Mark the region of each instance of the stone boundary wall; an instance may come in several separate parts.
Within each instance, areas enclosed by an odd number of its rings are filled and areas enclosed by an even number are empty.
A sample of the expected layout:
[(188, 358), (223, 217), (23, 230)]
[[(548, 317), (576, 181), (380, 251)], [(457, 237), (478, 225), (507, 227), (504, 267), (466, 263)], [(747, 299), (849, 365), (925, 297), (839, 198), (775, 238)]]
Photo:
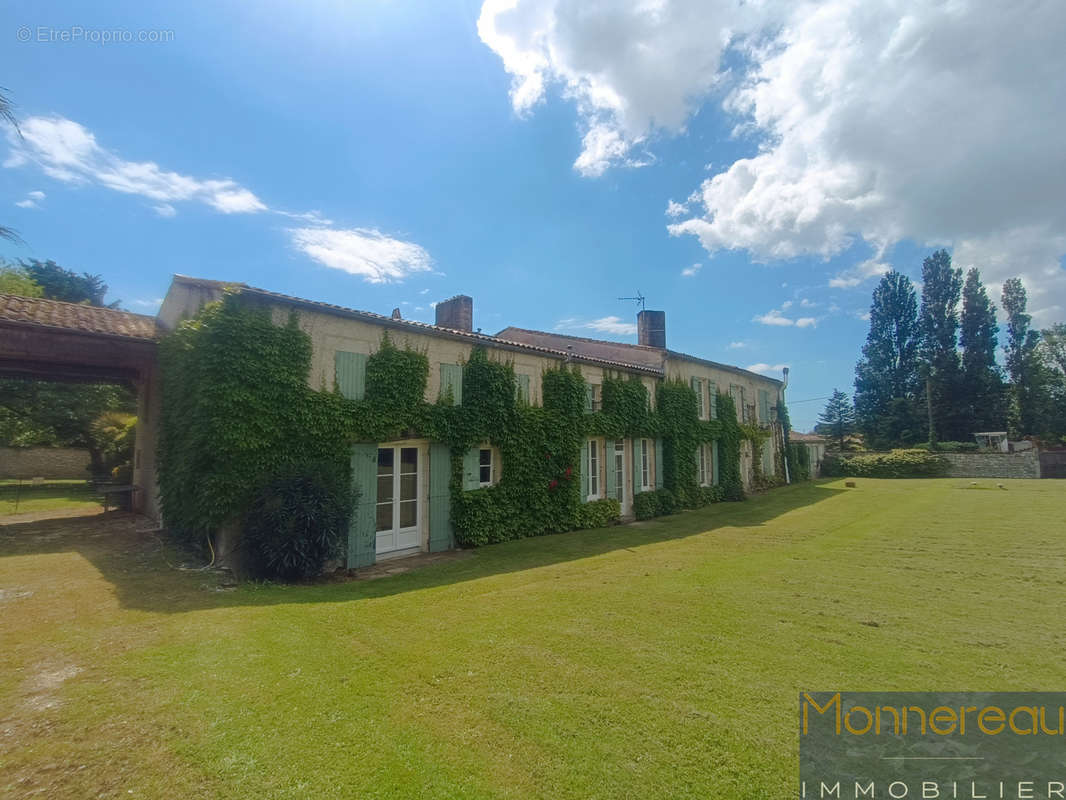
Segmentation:
[(1019, 453), (937, 453), (951, 464), (947, 477), (964, 478), (1040, 478), (1041, 474), (1038, 452), (1035, 449)]
[(0, 447), (0, 479), (43, 477), (47, 479), (89, 479), (90, 456), (87, 450), (75, 448), (32, 447), (28, 448), (8, 448)]

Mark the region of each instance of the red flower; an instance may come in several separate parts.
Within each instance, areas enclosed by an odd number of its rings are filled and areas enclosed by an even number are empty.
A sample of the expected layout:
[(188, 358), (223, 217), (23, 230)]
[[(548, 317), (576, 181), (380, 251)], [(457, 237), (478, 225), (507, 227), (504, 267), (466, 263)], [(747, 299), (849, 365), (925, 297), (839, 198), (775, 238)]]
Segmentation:
[(565, 471), (566, 478), (570, 478), (572, 474), (572, 467), (567, 467)]
[(558, 481), (554, 479), (549, 483), (549, 488), (554, 489), (558, 487)]

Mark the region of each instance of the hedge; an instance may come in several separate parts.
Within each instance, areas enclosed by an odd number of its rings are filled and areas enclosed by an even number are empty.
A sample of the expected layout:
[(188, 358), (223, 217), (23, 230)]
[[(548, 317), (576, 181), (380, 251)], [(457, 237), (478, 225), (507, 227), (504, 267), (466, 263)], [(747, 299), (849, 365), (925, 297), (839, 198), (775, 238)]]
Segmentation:
[(941, 477), (947, 474), (950, 464), (946, 459), (929, 451), (917, 449), (898, 449), (885, 453), (871, 453), (842, 458), (838, 456), (827, 456), (822, 464), (822, 475), (833, 477), (850, 476), (880, 478), (912, 478)]

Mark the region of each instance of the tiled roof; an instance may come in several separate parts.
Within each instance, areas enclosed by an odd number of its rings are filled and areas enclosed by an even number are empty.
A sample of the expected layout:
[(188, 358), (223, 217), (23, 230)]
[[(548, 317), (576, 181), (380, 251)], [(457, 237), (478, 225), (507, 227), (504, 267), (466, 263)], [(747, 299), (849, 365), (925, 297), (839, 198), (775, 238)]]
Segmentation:
[(41, 298), (33, 298), (0, 293), (0, 323), (11, 323), (41, 326), (78, 332), (105, 335), (144, 340), (156, 340), (158, 336), (155, 318), (120, 310), (58, 301)]
[(498, 337), (571, 352), (576, 356), (587, 356), (619, 362), (640, 364), (663, 371), (666, 358), (688, 361), (745, 376), (780, 383), (780, 380), (739, 367), (720, 363), (672, 350), (620, 342), (615, 342), (512, 327), (499, 331)]
[(560, 348), (555, 348), (503, 337), (459, 330), (411, 320), (397, 320), (392, 317), (318, 301), (314, 301), (265, 290), (242, 283), (203, 279), (180, 275), (174, 275), (175, 282), (217, 290), (231, 288), (243, 294), (340, 316), (361, 319), (390, 328), (410, 330), (417, 333), (469, 340), (493, 347), (533, 352), (560, 358), (643, 372), (660, 376), (663, 372), (660, 359), (658, 364), (650, 364), (637, 359), (617, 360)]
[(625, 363), (633, 363), (662, 370), (665, 352), (661, 349), (618, 342), (606, 341), (513, 327), (509, 327), (502, 330), (496, 335), (500, 338), (563, 351), (570, 351), (574, 354)]

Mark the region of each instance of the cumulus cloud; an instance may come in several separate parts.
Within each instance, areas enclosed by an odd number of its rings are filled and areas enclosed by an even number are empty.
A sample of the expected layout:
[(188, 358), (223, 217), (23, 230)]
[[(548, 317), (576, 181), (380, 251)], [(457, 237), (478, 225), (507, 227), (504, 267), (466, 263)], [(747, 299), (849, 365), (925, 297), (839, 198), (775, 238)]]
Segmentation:
[(749, 345), (743, 341), (733, 341), (728, 344), (728, 349), (742, 349), (747, 347)]
[(151, 309), (158, 309), (161, 305), (163, 301), (163, 298), (156, 298), (152, 299), (136, 299), (132, 301), (133, 305), (140, 307)]
[[(1066, 272), (1061, 267), (1066, 226), (1066, 150), (1060, 143), (1066, 124), (1066, 6), (1056, 0), (1036, 0), (1026, 5), (1021, 25), (1017, 5), (966, 0), (932, 4), (917, 0), (820, 0), (796, 3), (665, 0), (590, 4), (579, 0), (490, 0), (483, 5), (478, 32), (512, 76), (512, 105), (525, 114), (554, 89), (576, 105), (584, 144), (574, 166), (588, 176), (632, 160), (635, 149), (653, 149), (656, 135), (682, 133), (695, 110), (713, 103), (754, 154), (718, 165), (685, 206), (668, 228), (675, 235), (695, 235), (709, 253), (744, 249), (755, 261), (838, 255), (859, 242), (881, 254), (898, 241), (953, 247), (957, 263), (978, 265), (991, 284), (1018, 273), (1029, 290), (1037, 323), (1048, 322), (1055, 307), (1066, 307)], [(876, 279), (888, 266), (877, 256), (835, 275), (832, 288), (848, 288)]]
[(169, 216), (175, 202), (201, 202), (224, 214), (261, 212), (268, 208), (252, 192), (229, 179), (201, 179), (163, 169), (157, 163), (128, 161), (101, 146), (91, 131), (80, 124), (60, 116), (34, 116), (20, 122), (21, 137), (12, 129), (7, 129), (11, 153), (4, 163), (8, 169), (34, 163), (46, 174), (57, 180), (74, 184), (95, 184), (115, 191), (144, 197), (156, 203), (156, 210), (169, 209), (161, 215)]
[(339, 229), (319, 227), (292, 228), (289, 233), (294, 247), (325, 266), (361, 276), (369, 283), (386, 283), (399, 281), (414, 273), (432, 271), (432, 260), (427, 251), (419, 245), (388, 236), (375, 229)]
[(634, 156), (657, 130), (678, 131), (717, 82), (721, 53), (729, 41), (731, 29), (757, 17), (751, 3), (723, 0), (693, 0), (649, 3), (642, 0), (591, 4), (582, 0), (487, 0), (482, 7), (477, 29), (481, 40), (502, 59), (504, 68), (512, 76), (511, 99), (515, 112), (524, 116), (543, 100), (548, 87), (555, 85), (578, 106), (583, 132), (582, 149), (573, 166), (584, 175), (595, 177), (611, 166), (642, 166), (650, 161), (647, 152)]
[(698, 274), (702, 267), (702, 263), (694, 263), (690, 267), (684, 268), (681, 272), (682, 277), (693, 277)]
[(787, 364), (776, 364), (772, 365), (762, 362), (749, 365), (745, 368), (750, 371), (768, 375), (781, 373), (786, 368), (790, 366)]
[(590, 330), (615, 336), (630, 336), (636, 334), (638, 328), (635, 324), (623, 321), (619, 316), (608, 316), (597, 319), (591, 320), (584, 320), (577, 318), (569, 318), (561, 320), (555, 325), (555, 330), (559, 331), (568, 330)]
[(817, 323), (817, 319), (813, 317), (803, 317), (795, 318), (785, 316), (783, 312), (793, 305), (792, 301), (785, 301), (780, 308), (772, 309), (764, 314), (755, 316), (752, 321), (765, 325), (780, 327), (796, 327), (801, 328), (814, 327)]
[(684, 204), (669, 200), (665, 214), (673, 219), (689, 213), (688, 207)]

